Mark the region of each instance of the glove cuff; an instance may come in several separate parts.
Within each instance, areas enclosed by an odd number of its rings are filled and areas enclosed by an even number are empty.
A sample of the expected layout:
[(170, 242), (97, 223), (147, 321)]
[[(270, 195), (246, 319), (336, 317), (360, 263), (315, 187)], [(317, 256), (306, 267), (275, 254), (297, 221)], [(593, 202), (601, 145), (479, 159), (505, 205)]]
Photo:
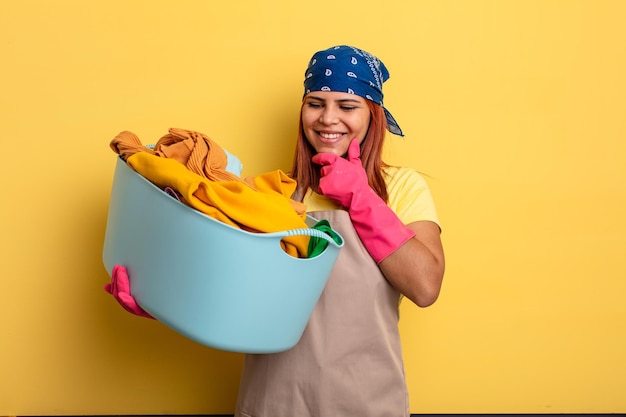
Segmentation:
[(387, 205), (372, 189), (354, 194), (349, 210), (348, 212), (356, 231), (365, 247), (377, 264), (381, 262), (401, 246), (415, 236), (413, 230), (404, 225), (394, 212)]

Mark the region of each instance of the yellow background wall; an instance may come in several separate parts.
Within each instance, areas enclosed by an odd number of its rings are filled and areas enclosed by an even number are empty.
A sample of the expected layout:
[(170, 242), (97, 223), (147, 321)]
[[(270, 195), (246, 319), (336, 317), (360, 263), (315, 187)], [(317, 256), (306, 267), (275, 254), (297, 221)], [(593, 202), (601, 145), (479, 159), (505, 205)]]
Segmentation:
[(242, 356), (199, 346), (157, 323), (127, 315), (101, 288), (108, 278), (100, 260), (115, 157), (107, 144), (120, 130), (132, 130), (146, 143), (153, 143), (172, 126), (206, 133), (244, 161), (246, 175), (290, 166), (304, 68), (312, 52), (339, 43), (355, 44), (380, 56), (393, 74), (386, 86), (386, 103), (408, 135), (405, 140), (392, 137), (386, 150), (388, 162), (413, 166), (428, 175), (444, 227), (448, 266), (442, 295), (436, 306), (423, 310), (404, 303), (401, 322), (413, 413), (626, 413), (626, 217), (626, 28), (626, 2), (597, 0), (463, 1), (234, 1), (25, 1), (4, 2), (0, 15), (1, 221), (0, 350), (0, 415), (31, 414), (232, 413)]

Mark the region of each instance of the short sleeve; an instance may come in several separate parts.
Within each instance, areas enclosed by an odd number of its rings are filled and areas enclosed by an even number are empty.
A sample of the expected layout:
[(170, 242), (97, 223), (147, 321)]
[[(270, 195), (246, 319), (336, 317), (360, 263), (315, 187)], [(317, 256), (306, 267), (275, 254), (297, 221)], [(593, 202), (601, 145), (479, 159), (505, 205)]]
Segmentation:
[(409, 224), (416, 221), (433, 221), (441, 227), (434, 202), (428, 185), (424, 178), (414, 169), (406, 167), (390, 167), (385, 170), (386, 176), (386, 181), (389, 197), (388, 205), (405, 224)]

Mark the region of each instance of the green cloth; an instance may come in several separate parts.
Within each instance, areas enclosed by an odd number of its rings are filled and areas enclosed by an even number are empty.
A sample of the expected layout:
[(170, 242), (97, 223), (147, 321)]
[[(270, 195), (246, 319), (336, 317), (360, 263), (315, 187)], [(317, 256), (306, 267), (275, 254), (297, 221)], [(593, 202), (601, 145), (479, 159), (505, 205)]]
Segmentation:
[[(325, 250), (329, 243), (326, 239), (315, 236), (310, 236), (308, 248), (308, 257), (312, 258), (319, 255)], [(322, 231), (331, 237), (335, 243), (340, 244), (342, 243), (342, 238), (333, 230), (328, 221), (324, 219), (317, 222), (312, 228)]]

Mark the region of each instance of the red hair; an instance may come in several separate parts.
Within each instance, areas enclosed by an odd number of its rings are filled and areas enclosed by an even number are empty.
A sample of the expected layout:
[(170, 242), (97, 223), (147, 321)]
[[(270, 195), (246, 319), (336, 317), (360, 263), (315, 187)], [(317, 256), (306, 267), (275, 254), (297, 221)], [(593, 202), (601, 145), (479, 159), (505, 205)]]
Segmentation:
[[(389, 166), (382, 161), (382, 153), (387, 126), (386, 118), (383, 108), (369, 100), (365, 100), (370, 111), (370, 124), (365, 138), (361, 144), (361, 158), (362, 164), (367, 174), (369, 186), (387, 203), (388, 194), (383, 175), (382, 169)], [(301, 201), (306, 192), (310, 188), (316, 189), (320, 178), (319, 166), (312, 163), (311, 159), (316, 152), (305, 136), (302, 121), (302, 108), (301, 106), (298, 134), (294, 158), (290, 176), (296, 180), (298, 189), (298, 196)]]

